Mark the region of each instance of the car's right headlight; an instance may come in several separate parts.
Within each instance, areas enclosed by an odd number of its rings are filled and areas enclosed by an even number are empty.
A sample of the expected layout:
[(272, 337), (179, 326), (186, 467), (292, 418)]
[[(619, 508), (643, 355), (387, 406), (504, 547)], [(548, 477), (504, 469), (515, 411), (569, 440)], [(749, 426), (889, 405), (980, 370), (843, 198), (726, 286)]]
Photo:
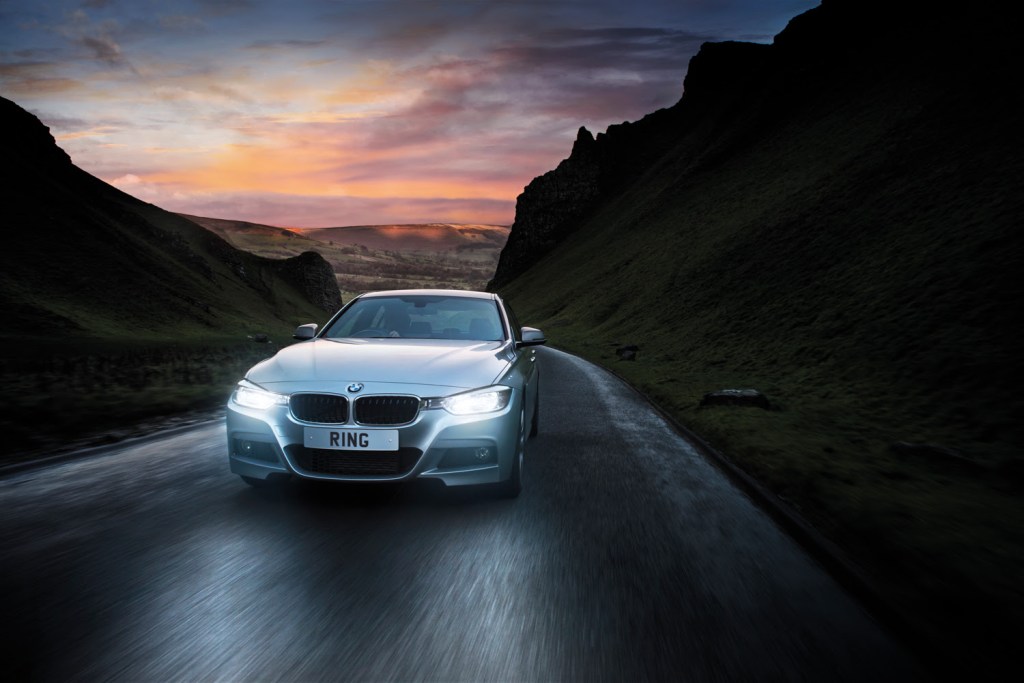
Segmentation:
[(265, 390), (250, 382), (243, 380), (237, 385), (232, 398), (234, 402), (242, 406), (259, 410), (265, 410), (277, 405), (287, 405), (289, 397), (285, 395), (279, 394)]
[(508, 405), (513, 390), (506, 386), (495, 385), (446, 397), (429, 399), (427, 408), (442, 408), (455, 415), (466, 415), (481, 414), (500, 411)]

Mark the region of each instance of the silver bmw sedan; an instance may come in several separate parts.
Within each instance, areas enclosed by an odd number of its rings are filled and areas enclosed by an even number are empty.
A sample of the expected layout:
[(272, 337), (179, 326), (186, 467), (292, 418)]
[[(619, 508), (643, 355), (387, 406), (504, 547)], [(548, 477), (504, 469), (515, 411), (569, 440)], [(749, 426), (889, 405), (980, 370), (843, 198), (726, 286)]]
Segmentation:
[(252, 486), (291, 476), (322, 480), (378, 482), (431, 478), (450, 486), (492, 484), (502, 495), (515, 496), (520, 492), (526, 439), (538, 430), (540, 372), (534, 347), (546, 342), (541, 330), (520, 326), (510, 308), (496, 294), (453, 290), (402, 290), (363, 294), (349, 302), (318, 333), (316, 324), (300, 325), (294, 336), (302, 340), (251, 368), (233, 392), (227, 406), (227, 439), (230, 469)]

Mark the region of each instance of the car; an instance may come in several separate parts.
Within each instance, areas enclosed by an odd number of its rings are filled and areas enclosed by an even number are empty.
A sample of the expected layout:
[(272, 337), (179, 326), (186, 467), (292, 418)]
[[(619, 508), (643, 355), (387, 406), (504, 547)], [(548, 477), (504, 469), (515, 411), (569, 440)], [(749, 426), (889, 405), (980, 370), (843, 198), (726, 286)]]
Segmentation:
[(447, 486), (486, 485), (511, 498), (521, 492), (526, 441), (538, 432), (540, 371), (536, 347), (547, 342), (539, 329), (520, 326), (510, 308), (496, 293), (426, 289), (371, 292), (353, 298), (318, 331), (315, 322), (299, 326), (293, 335), (300, 340), (251, 368), (236, 386), (227, 404), (226, 421), (230, 470), (252, 486), (265, 486), (290, 478), (353, 482), (398, 482), (419, 479), (439, 480)]

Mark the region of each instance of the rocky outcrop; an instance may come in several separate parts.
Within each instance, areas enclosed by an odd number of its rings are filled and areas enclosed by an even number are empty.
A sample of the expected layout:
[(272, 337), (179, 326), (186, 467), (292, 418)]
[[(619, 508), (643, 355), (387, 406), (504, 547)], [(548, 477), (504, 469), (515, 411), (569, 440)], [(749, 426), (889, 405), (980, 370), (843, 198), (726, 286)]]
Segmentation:
[(705, 393), (700, 402), (700, 407), (723, 406), (755, 407), (768, 410), (772, 407), (766, 396), (756, 389), (724, 389), (717, 391)]
[(562, 161), (557, 168), (533, 180), (517, 199), (516, 218), (505, 246), (500, 255), (495, 277), (488, 287), (493, 288), (504, 284), (525, 270), (540, 256), (549, 251), (575, 229), (579, 220), (586, 216), (605, 188), (603, 164), (599, 161), (600, 153), (594, 137), (585, 127), (581, 127), (569, 158)]
[(341, 305), (341, 295), (332, 266), (318, 252), (308, 251), (297, 256), (281, 260), (268, 260), (272, 268), (281, 279), (295, 287), (302, 295), (321, 309), (330, 313), (336, 312)]
[(533, 180), (517, 198), (516, 217), (489, 289), (496, 290), (524, 272), (573, 232), (600, 204), (603, 198), (650, 171), (661, 154), (704, 119), (714, 118), (716, 112), (733, 107), (740, 94), (746, 92), (767, 67), (768, 46), (743, 43), (706, 43), (691, 62), (684, 84), (684, 95), (675, 106), (649, 114), (637, 122), (613, 125), (595, 137), (583, 126), (579, 130), (570, 155), (553, 170)]
[[(734, 42), (705, 43), (689, 63), (681, 98), (676, 104), (631, 123), (610, 126), (606, 132), (595, 137), (581, 127), (571, 153), (557, 168), (533, 180), (517, 199), (516, 216), (489, 290), (499, 289), (529, 269), (575, 230), (602, 205), (604, 197), (619, 193), (647, 173), (655, 173), (667, 150), (680, 148), (681, 140), (691, 168), (708, 167), (756, 138), (757, 132), (791, 109), (791, 100), (833, 85), (837, 64), (843, 64), (848, 77), (872, 79), (899, 54), (915, 54), (932, 34), (920, 27), (939, 21), (916, 2), (888, 3), (878, 0), (825, 0), (822, 5), (793, 19), (771, 45)], [(881, 43), (864, 46), (862, 35), (882, 35)]]
[(626, 122), (608, 127), (607, 131), (594, 136), (583, 126), (579, 130), (570, 155), (553, 170), (533, 180), (517, 198), (516, 215), (494, 276), (487, 289), (494, 291), (521, 274), (578, 228), (607, 195), (644, 172), (670, 139), (677, 137), (679, 110), (675, 107), (657, 111), (634, 123)]
[(635, 361), (640, 348), (633, 344), (618, 347), (615, 352), (619, 359), (623, 361)]
[(35, 166), (44, 166), (53, 165), (71, 167), (71, 159), (56, 143), (47, 126), (30, 113), (8, 99), (0, 97), (0, 118), (8, 130), (18, 131), (16, 135), (5, 135), (5, 152), (6, 162), (3, 169), (16, 174), (19, 167), (26, 165)]

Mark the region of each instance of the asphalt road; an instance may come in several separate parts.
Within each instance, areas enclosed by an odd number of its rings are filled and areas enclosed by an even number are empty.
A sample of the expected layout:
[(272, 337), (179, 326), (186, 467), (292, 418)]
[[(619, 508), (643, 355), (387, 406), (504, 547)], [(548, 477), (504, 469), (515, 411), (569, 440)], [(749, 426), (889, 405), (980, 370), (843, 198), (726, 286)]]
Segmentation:
[(0, 478), (0, 518), (3, 669), (6, 679), (168, 681), (186, 680), (615, 681), (653, 680), (832, 681), (914, 680), (920, 675), (908, 654), (800, 548), (627, 387), (610, 375), (574, 357), (544, 348), (541, 432), (528, 446), (523, 495), (512, 501), (422, 486), (378, 488), (293, 484), (274, 494), (253, 490), (227, 471), (223, 424), (212, 424), (78, 460)]

